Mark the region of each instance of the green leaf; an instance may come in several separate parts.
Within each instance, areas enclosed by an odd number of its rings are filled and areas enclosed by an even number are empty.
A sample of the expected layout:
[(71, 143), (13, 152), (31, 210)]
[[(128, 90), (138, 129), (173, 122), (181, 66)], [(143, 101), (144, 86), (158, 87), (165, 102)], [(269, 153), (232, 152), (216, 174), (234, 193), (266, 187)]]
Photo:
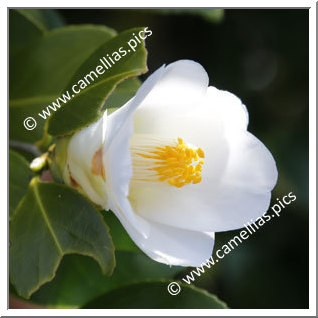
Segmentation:
[(113, 245), (105, 223), (100, 214), (96, 212), (89, 202), (76, 191), (64, 185), (52, 183), (41, 182), (35, 177), (31, 182), (26, 195), (19, 205), (12, 217), (10, 224), (10, 279), (18, 294), (23, 297), (27, 298), (43, 284), (53, 279), (62, 257), (67, 254), (75, 253), (89, 256), (96, 260), (104, 274), (111, 274), (115, 265)]
[(30, 17), (26, 16), (22, 10), (17, 10), (9, 9), (9, 46), (10, 62), (10, 66), (15, 64), (11, 63), (13, 58), (17, 55), (19, 51), (23, 50), (26, 46), (31, 45), (35, 41), (42, 37), (45, 33), (45, 29), (41, 25), (36, 23), (34, 20), (30, 19)]
[(37, 42), (35, 47), (26, 51), (19, 61), (14, 61), (17, 63), (10, 71), (11, 81), (13, 86), (10, 91), (10, 97), (19, 100), (26, 97), (31, 98), (47, 97), (46, 102), (47, 102), (62, 92), (76, 71), (82, 64), (95, 50), (100, 45), (115, 35), (114, 31), (105, 27), (85, 25), (83, 26), (70, 26), (57, 29), (48, 32)]
[(178, 295), (173, 296), (168, 293), (167, 287), (171, 281), (164, 281), (160, 281), (137, 283), (113, 290), (108, 292), (85, 305), (81, 308), (92, 308), (96, 309), (100, 308), (117, 309), (121, 308), (130, 309), (208, 309), (221, 309), (227, 308), (226, 304), (218, 299), (217, 297), (201, 289), (180, 283), (181, 291)]
[(166, 265), (155, 262), (145, 255), (132, 252), (126, 252), (116, 251), (116, 261), (117, 265), (112, 276), (110, 277), (103, 276), (96, 263), (90, 258), (77, 255), (70, 255), (65, 257), (62, 262), (53, 281), (43, 286), (32, 296), (31, 301), (46, 305), (55, 306), (60, 308), (64, 307), (80, 307), (97, 297), (115, 288), (128, 284), (149, 279), (171, 278), (181, 269), (177, 267), (170, 267)]
[[(115, 31), (103, 26), (83, 25), (85, 26), (70, 26), (57, 29), (43, 33), (39, 32), (38, 36), (31, 38), (25, 35), (21, 28), (16, 32), (10, 33), (10, 45), (14, 46), (17, 43), (25, 36), (28, 40), (27, 44), (13, 56), (10, 55), (10, 86), (9, 98), (10, 138), (17, 140), (29, 142), (34, 142), (41, 139), (43, 135), (45, 120), (38, 115), (44, 109), (53, 102), (60, 96), (76, 71), (91, 54), (102, 44), (116, 34)], [(30, 116), (35, 118), (37, 122), (37, 127), (31, 131), (26, 130), (23, 125), (23, 120)], [(21, 12), (14, 12), (15, 16)], [(25, 22), (32, 23), (25, 19)], [(33, 25), (33, 28), (39, 29)]]
[(107, 99), (105, 105), (105, 110), (107, 107), (108, 111), (108, 115), (110, 113), (110, 109), (114, 109), (118, 108), (122, 106), (132, 98), (136, 93), (141, 84), (140, 80), (137, 78), (131, 78), (126, 80), (122, 83), (118, 85), (113, 93)]
[(109, 226), (114, 244), (117, 251), (131, 251), (139, 253), (143, 253), (135, 244), (121, 224), (119, 220), (117, 218), (111, 211), (106, 211), (108, 212), (103, 211), (105, 223)]
[(31, 300), (40, 304), (61, 307), (80, 307), (89, 301), (114, 288), (130, 283), (142, 281), (149, 279), (170, 278), (174, 277), (177, 273), (185, 268), (177, 266), (172, 267), (154, 261), (144, 254), (140, 250), (133, 242), (112, 212), (104, 212), (104, 219), (108, 226), (116, 249), (116, 267), (112, 276), (108, 277), (103, 275), (95, 262), (89, 258), (77, 255), (69, 255), (64, 257), (53, 281), (48, 283), (43, 286), (32, 296)]
[(27, 191), (28, 185), (33, 174), (29, 167), (29, 163), (20, 155), (16, 152), (10, 149), (9, 152), (9, 212), (11, 217), (13, 212), (18, 205), (18, 204)]
[(18, 11), (23, 15), (32, 21), (42, 29), (44, 30), (48, 30), (60, 27), (62, 27), (64, 23), (62, 19), (56, 10), (50, 9), (20, 9), (16, 11)]
[[(25, 98), (18, 100), (13, 100), (9, 101), (10, 108), (9, 109), (9, 137), (10, 139), (24, 142), (33, 143), (39, 140), (41, 140), (44, 134), (44, 130), (45, 120), (37, 120), (37, 114), (43, 110), (45, 104), (53, 100), (45, 97), (43, 99), (39, 98), (29, 99), (30, 98)], [(30, 131), (23, 126), (24, 120), (29, 117), (32, 117), (36, 119), (37, 125), (35, 129)]]
[[(89, 57), (72, 78), (68, 86), (68, 90), (72, 95), (71, 87), (75, 84), (77, 84), (80, 80), (91, 83), (77, 94), (72, 94), (73, 98), (51, 115), (49, 121), (48, 132), (55, 136), (59, 136), (71, 134), (95, 121), (100, 117), (102, 108), (107, 98), (119, 83), (125, 79), (130, 77), (137, 76), (147, 71), (146, 60), (146, 50), (143, 42), (136, 47), (134, 52), (129, 52), (128, 42), (133, 38), (133, 33), (137, 34), (142, 28), (137, 28), (128, 30), (111, 39), (100, 47)], [(104, 57), (107, 58), (107, 54), (114, 57), (115, 51), (121, 57), (112, 67), (107, 69), (103, 75), (97, 75), (96, 66), (102, 66), (100, 59)], [(126, 51), (125, 55), (118, 50), (121, 48)], [(85, 76), (87, 80), (84, 81)]]

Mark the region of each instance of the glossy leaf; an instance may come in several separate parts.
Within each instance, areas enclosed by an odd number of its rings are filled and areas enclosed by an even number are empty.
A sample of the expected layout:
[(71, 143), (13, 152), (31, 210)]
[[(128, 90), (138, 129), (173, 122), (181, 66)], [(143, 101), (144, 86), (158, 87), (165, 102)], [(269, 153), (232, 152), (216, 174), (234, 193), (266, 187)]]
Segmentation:
[(49, 9), (18, 9), (19, 12), (27, 17), (41, 28), (45, 30), (48, 30), (60, 27), (62, 27), (64, 23), (62, 19), (58, 13), (57, 10)]
[(106, 223), (110, 228), (113, 241), (114, 244), (117, 251), (131, 251), (139, 253), (143, 253), (135, 244), (121, 224), (117, 218), (111, 211), (106, 211), (108, 212), (103, 211), (104, 219)]
[[(119, 83), (130, 77), (137, 76), (147, 71), (146, 60), (146, 50), (143, 42), (135, 47), (135, 53), (129, 48), (128, 43), (133, 37), (133, 33), (137, 34), (142, 28), (137, 28), (128, 30), (111, 39), (101, 46), (89, 57), (72, 78), (68, 86), (68, 90), (73, 98), (51, 115), (49, 121), (48, 132), (55, 136), (67, 135), (73, 133), (77, 130), (82, 128), (97, 120), (102, 115), (100, 111), (104, 104), (107, 98)], [(110, 60), (107, 54), (115, 60), (114, 56), (117, 56), (117, 62), (106, 70), (100, 60), (104, 57), (109, 61)], [(74, 84), (78, 85), (75, 90), (79, 91), (80, 81), (84, 82), (83, 87), (85, 83), (91, 83), (77, 94), (72, 94), (71, 88)], [(103, 68), (104, 73), (99, 75), (96, 69), (99, 66)], [(120, 52), (120, 48), (126, 52), (126, 54)]]
[(89, 256), (96, 260), (104, 274), (111, 274), (115, 265), (113, 245), (105, 223), (100, 215), (93, 208), (89, 202), (74, 190), (66, 186), (60, 184), (41, 182), (35, 177), (31, 182), (26, 195), (13, 214), (10, 224), (10, 279), (18, 294), (23, 297), (27, 298), (43, 284), (53, 279), (62, 257), (67, 254), (75, 253)]
[(41, 304), (60, 307), (81, 307), (86, 303), (108, 291), (127, 284), (151, 279), (170, 278), (174, 276), (180, 269), (179, 267), (173, 267), (155, 262), (145, 255), (132, 252), (116, 251), (116, 267), (112, 276), (108, 277), (103, 275), (95, 262), (90, 258), (77, 255), (69, 255), (64, 258), (53, 281), (41, 287), (31, 298), (32, 301)]
[(108, 114), (110, 113), (110, 109), (114, 109), (121, 107), (133, 97), (140, 86), (141, 84), (140, 80), (137, 78), (131, 78), (126, 80), (117, 86), (115, 90), (107, 99), (105, 105), (104, 109), (108, 108)]
[(112, 212), (108, 211), (104, 212), (104, 219), (110, 229), (111, 236), (116, 249), (116, 267), (112, 276), (108, 277), (103, 275), (98, 266), (92, 259), (76, 255), (71, 255), (64, 257), (53, 281), (48, 283), (43, 286), (32, 296), (31, 300), (37, 303), (61, 307), (79, 307), (98, 296), (114, 288), (131, 283), (142, 281), (149, 279), (172, 278), (176, 274), (184, 269), (183, 267), (173, 266), (169, 266), (153, 261), (140, 250), (133, 242)]
[(227, 308), (226, 304), (218, 299), (217, 297), (201, 289), (180, 283), (181, 291), (178, 295), (173, 296), (168, 293), (167, 287), (171, 281), (164, 281), (160, 281), (136, 283), (110, 291), (83, 306), (83, 308), (100, 309), (98, 308), (121, 309), (201, 309), (221, 309)]
[[(113, 30), (103, 26), (95, 26), (89, 25), (64, 27), (49, 31), (44, 30), (28, 16), (23, 12), (17, 11), (13, 11), (10, 17), (10, 49), (10, 74), (9, 78), (10, 84), (9, 100), (10, 138), (22, 141), (33, 142), (41, 139), (45, 122), (38, 114), (59, 97), (76, 71), (89, 56), (102, 44), (116, 34)], [(26, 130), (23, 126), (23, 120), (30, 116), (35, 118), (37, 122), (37, 127), (31, 131)]]
[(9, 9), (9, 46), (10, 62), (10, 66), (15, 64), (11, 64), (12, 60), (20, 51), (33, 44), (37, 40), (44, 36), (45, 31), (44, 27), (40, 24), (36, 23), (33, 19), (33, 22), (28, 16), (24, 14), (23, 10), (17, 10)]
[(29, 163), (25, 159), (25, 158), (20, 155), (16, 152), (12, 150), (9, 150), (9, 212), (11, 217), (13, 212), (18, 205), (18, 204), (27, 191), (28, 185), (30, 181), (32, 174), (31, 170), (29, 168)]
[(39, 96), (53, 98), (62, 92), (76, 71), (82, 64), (94, 51), (100, 45), (115, 35), (115, 32), (105, 27), (84, 25), (85, 26), (69, 26), (53, 30), (46, 33), (42, 38), (38, 40), (35, 46), (25, 52), (10, 70), (10, 81), (13, 83), (10, 91), (10, 97), (19, 100), (23, 98), (35, 98)]

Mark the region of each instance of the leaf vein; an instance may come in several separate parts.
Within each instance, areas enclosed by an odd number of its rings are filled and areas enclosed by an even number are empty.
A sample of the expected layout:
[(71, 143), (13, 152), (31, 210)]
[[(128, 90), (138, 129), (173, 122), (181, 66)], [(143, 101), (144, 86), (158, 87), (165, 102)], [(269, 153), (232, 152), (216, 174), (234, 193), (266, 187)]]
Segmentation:
[(46, 213), (41, 199), (38, 190), (37, 184), (35, 181), (34, 186), (34, 191), (39, 207), (43, 217), (45, 223), (50, 233), (57, 248), (59, 253), (62, 255), (64, 254), (63, 251), (62, 247), (61, 247), (55, 234), (49, 219)]

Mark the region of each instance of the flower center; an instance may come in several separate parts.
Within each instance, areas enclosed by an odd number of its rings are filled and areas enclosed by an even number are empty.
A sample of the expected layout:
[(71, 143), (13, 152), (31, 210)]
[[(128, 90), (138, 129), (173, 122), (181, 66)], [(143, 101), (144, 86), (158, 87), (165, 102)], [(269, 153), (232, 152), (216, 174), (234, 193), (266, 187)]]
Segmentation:
[(131, 148), (133, 165), (133, 181), (153, 181), (166, 182), (172, 186), (178, 187), (182, 187), (190, 183), (195, 184), (200, 183), (202, 178), (201, 176), (204, 154), (203, 150), (200, 148), (196, 148), (186, 143), (179, 137), (176, 141), (165, 144), (158, 141), (151, 146), (149, 145), (135, 145)]

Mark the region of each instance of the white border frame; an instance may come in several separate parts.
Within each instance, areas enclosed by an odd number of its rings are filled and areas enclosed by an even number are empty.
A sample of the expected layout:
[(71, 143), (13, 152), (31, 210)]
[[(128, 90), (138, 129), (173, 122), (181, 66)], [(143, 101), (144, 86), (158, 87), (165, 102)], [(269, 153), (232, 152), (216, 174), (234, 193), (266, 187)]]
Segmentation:
[[(211, 309), (148, 309), (144, 310), (140, 309), (56, 309), (7, 309), (7, 301), (8, 297), (7, 286), (8, 279), (7, 274), (8, 266), (7, 262), (1, 262), (0, 307), (0, 316), (7, 316), (109, 316), (118, 316), (122, 315), (135, 316), (161, 316), (165, 315), (184, 316), (261, 316), (316, 316), (316, 2), (312, 1), (279, 0), (257, 1), (250, 1), (220, 0), (214, 1), (202, 0), (190, 1), (182, 1), (182, 7), (199, 7), (227, 8), (309, 8), (309, 80), (309, 107), (310, 111), (309, 128), (310, 137), (309, 142), (309, 214), (310, 218), (309, 229), (309, 309), (227, 309), (223, 310)], [(1, 31), (2, 43), (7, 43), (7, 34), (8, 16), (7, 11), (8, 7), (25, 7), (26, 3), (30, 7), (39, 7), (76, 8), (79, 3), (73, 0), (62, 0), (48, 1), (44, 4), (42, 0), (31, 0), (27, 2), (19, 0), (5, 1), (1, 8)], [(113, 4), (100, 0), (89, 0), (90, 8), (107, 8), (117, 8), (122, 7), (131, 8), (133, 3), (134, 8), (167, 7), (180, 7), (180, 2), (176, 0), (165, 0), (149, 2), (144, 0), (137, 0), (133, 2), (116, 0)], [(2, 121), (2, 125), (0, 125), (2, 150), (7, 148), (8, 124), (5, 120), (8, 116), (6, 105), (8, 100), (7, 74), (3, 72), (3, 79), (1, 87), (2, 95), (7, 97), (0, 109)], [(7, 240), (8, 236), (7, 217), (3, 210), (1, 214), (1, 247), (2, 255), (8, 255), (8, 247)], [(2, 202), (7, 202), (8, 188), (7, 181), (2, 177), (1, 188)], [(7, 50), (1, 49), (1, 63), (7, 63)], [(7, 169), (8, 157), (1, 155), (1, 167)]]

